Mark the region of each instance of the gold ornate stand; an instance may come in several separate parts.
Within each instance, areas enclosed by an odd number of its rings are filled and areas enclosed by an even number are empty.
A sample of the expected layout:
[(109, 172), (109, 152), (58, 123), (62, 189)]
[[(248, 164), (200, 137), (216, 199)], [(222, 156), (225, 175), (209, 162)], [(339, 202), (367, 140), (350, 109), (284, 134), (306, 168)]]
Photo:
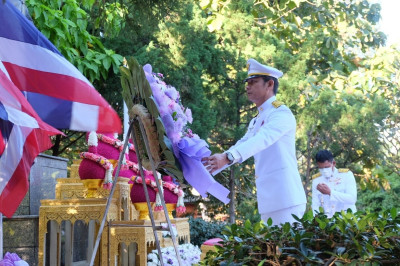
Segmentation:
[[(60, 265), (62, 260), (61, 254), (65, 254), (64, 261), (66, 265), (72, 265), (74, 245), (73, 233), (76, 221), (81, 221), (88, 226), (88, 237), (87, 258), (89, 259), (93, 252), (95, 237), (99, 229), (101, 220), (104, 214), (108, 197), (110, 192), (100, 187), (88, 194), (88, 189), (77, 176), (80, 160), (74, 160), (70, 173), (71, 177), (57, 179), (56, 190), (56, 199), (42, 200), (39, 215), (39, 265)], [(121, 259), (125, 256), (121, 247), (124, 245), (128, 246), (133, 243), (137, 243), (137, 254), (128, 254), (135, 257), (136, 265), (146, 265), (147, 253), (156, 248), (154, 234), (150, 220), (139, 220), (139, 212), (130, 201), (128, 180), (124, 178), (118, 178), (116, 186), (106, 218), (107, 222), (101, 235), (101, 241), (94, 261), (94, 265), (129, 265)], [(175, 218), (170, 221), (176, 226), (179, 242), (190, 243), (190, 235), (188, 218)], [(157, 231), (157, 235), (160, 240), (160, 245), (164, 247), (173, 245), (171, 238), (162, 238), (162, 231)], [(160, 226), (165, 220), (165, 216), (163, 221), (155, 221), (156, 226)], [(61, 245), (63, 239), (63, 252)]]
[[(140, 265), (146, 265), (147, 257), (148, 252), (156, 248), (154, 236), (150, 220), (139, 220), (137, 221), (129, 221), (111, 222), (110, 226), (109, 251), (111, 260), (115, 260), (119, 256), (119, 248), (122, 242), (128, 247), (131, 243), (138, 243), (137, 259), (140, 263)], [(176, 225), (177, 230), (179, 233), (179, 238), (183, 243), (190, 243), (190, 233), (189, 229), (188, 218), (177, 218), (170, 221)], [(172, 246), (171, 238), (162, 238), (162, 232), (158, 231), (158, 236), (161, 240), (160, 243), (162, 247)], [(156, 226), (161, 226), (161, 222), (156, 221)]]
[[(98, 222), (101, 219), (105, 209), (107, 199), (72, 199), (68, 200), (42, 200), (39, 215), (39, 265), (60, 265), (61, 259), (61, 226), (63, 221), (68, 228), (66, 234), (66, 253), (72, 252), (72, 238), (73, 227), (76, 221), (79, 220), (88, 224), (92, 221)], [(116, 220), (118, 216), (118, 210), (116, 200), (113, 200), (108, 216), (108, 220)], [(46, 239), (50, 242), (49, 250), (50, 254), (48, 254), (49, 262), (45, 263), (46, 256), (45, 251)], [(100, 265), (107, 265), (107, 252), (101, 254)], [(103, 234), (102, 238), (103, 243), (107, 243), (107, 234)], [(50, 222), (49, 226), (50, 230), (47, 230), (49, 221)], [(88, 241), (93, 243), (93, 239)]]

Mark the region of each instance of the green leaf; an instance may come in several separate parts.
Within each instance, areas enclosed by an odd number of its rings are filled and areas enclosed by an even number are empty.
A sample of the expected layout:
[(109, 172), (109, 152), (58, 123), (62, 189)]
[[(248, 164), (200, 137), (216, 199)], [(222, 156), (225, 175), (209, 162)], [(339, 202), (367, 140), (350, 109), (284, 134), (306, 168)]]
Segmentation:
[(323, 13), (322, 12), (318, 12), (317, 17), (318, 15), (318, 20), (321, 25), (325, 25), (325, 21), (326, 23), (325, 18), (325, 17)]
[(34, 10), (35, 19), (39, 19), (41, 15), (42, 11), (37, 5), (36, 7), (35, 5)]
[(250, 229), (249, 230), (252, 228), (250, 220), (246, 220), (244, 225), (246, 229)]
[(172, 117), (174, 121), (175, 120), (176, 122), (177, 119), (176, 115), (177, 117), (177, 112), (176, 111), (172, 113)]
[(374, 248), (371, 244), (367, 243), (365, 245), (367, 249), (370, 253), (372, 255), (373, 255), (375, 250), (374, 249)]
[(57, 28), (54, 28), (59, 38), (65, 39), (66, 37), (64, 33), (61, 29), (56, 27)]
[(288, 8), (291, 9), (293, 9), (297, 7), (297, 3), (294, 1), (290, 1), (288, 4)]
[(346, 248), (344, 247), (338, 247), (336, 251), (337, 254), (341, 256), (342, 255), (343, 255), (346, 250)]
[(240, 237), (234, 236), (235, 241), (240, 243), (244, 242), (243, 241)]
[(398, 212), (397, 213), (397, 208), (393, 207), (390, 211), (392, 217), (394, 220), (397, 216)]
[(87, 23), (83, 20), (78, 20), (77, 23), (79, 29), (81, 30), (85, 30), (87, 25)]
[(267, 224), (268, 226), (272, 226), (273, 222), (271, 218), (268, 218)]
[(304, 243), (305, 242), (301, 242), (299, 248), (300, 246), (300, 250), (306, 257), (308, 254), (308, 252), (309, 250)]
[(122, 56), (118, 54), (112, 54), (111, 56), (115, 65), (119, 66), (122, 62), (123, 60), (123, 56)]
[(265, 263), (267, 259), (264, 259), (257, 265), (260, 266), (264, 265), (264, 261)]
[(291, 228), (291, 227), (290, 223), (286, 222), (287, 223), (283, 224), (282, 229), (283, 227), (283, 231), (285, 234), (289, 233), (289, 232)]
[(281, 10), (285, 9), (286, 5), (288, 2), (288, 0), (283, 0), (279, 1), (279, 9)]
[(200, 3), (199, 4), (202, 9), (205, 9), (210, 7), (211, 6), (211, 2), (213, 1), (209, 0), (200, 0)]
[(263, 226), (263, 222), (261, 221), (256, 223), (255, 223), (253, 228), (253, 232), (256, 234), (258, 233)]

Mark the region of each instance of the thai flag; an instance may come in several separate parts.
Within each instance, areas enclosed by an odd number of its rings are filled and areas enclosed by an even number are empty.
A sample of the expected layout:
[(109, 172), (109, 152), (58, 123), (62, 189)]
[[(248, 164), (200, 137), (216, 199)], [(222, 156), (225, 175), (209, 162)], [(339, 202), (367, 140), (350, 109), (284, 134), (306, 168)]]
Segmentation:
[(46, 150), (52, 146), (50, 136), (62, 133), (56, 129), (43, 122), (38, 116), (19, 90), (9, 79), (3, 71), (2, 66), (0, 61), (0, 212), (8, 217), (12, 216), (23, 199), (29, 187), (28, 178), (31, 166), (39, 153)]
[(114, 132), (121, 132), (121, 121), (118, 115), (94, 88), (90, 82), (70, 63), (66, 60), (52, 43), (24, 16), (8, 1), (0, 1), (0, 58), (9, 74), (12, 81), (24, 94), (28, 101), (43, 121), (56, 128), (83, 131)]

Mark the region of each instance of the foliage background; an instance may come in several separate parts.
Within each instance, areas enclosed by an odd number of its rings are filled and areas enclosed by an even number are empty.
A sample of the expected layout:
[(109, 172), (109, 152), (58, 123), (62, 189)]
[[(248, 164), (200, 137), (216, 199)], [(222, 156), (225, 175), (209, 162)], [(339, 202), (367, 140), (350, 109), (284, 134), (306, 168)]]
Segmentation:
[[(333, 152), (339, 167), (348, 168), (354, 172), (359, 185), (358, 208), (374, 211), (399, 204), (399, 133), (399, 47), (384, 47), (386, 36), (377, 30), (380, 14), (380, 5), (366, 0), (254, 0), (205, 0), (199, 1), (177, 0), (171, 1), (153, 0), (85, 1), (67, 0), (27, 0), (26, 3), (35, 24), (60, 50), (64, 55), (88, 77), (103, 96), (122, 114), (122, 102), (119, 69), (123, 56), (133, 55), (142, 64), (150, 63), (155, 71), (163, 73), (166, 81), (180, 90), (184, 105), (192, 109), (194, 120), (192, 130), (208, 141), (213, 152), (220, 152), (230, 147), (243, 135), (251, 118), (256, 115), (256, 108), (246, 98), (242, 81), (246, 74), (246, 59), (253, 58), (276, 67), (284, 72), (277, 97), (291, 108), (297, 119), (297, 132), (296, 139), (299, 168), (305, 188), (309, 196), (311, 176), (316, 170), (313, 158), (318, 149), (327, 148)], [(232, 205), (224, 206), (212, 198), (206, 203), (209, 213), (228, 213), (232, 222), (248, 218), (257, 220), (252, 160), (221, 173), (217, 178), (231, 190)], [(83, 133), (66, 131), (67, 137), (56, 139), (52, 154), (75, 159), (80, 151), (86, 149), (83, 139)], [(384, 204), (376, 204), (379, 199)]]

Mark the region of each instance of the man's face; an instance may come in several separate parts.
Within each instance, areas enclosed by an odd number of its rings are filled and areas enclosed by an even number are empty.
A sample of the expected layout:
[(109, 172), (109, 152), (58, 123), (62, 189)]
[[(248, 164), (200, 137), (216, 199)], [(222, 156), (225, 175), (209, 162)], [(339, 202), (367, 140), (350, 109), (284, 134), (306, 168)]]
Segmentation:
[(322, 162), (317, 162), (317, 165), (319, 169), (329, 168), (333, 168), (335, 165), (336, 164), (334, 160), (331, 163), (329, 160), (325, 160), (327, 161), (320, 163)]
[(322, 162), (317, 162), (318, 167), (321, 174), (323, 176), (328, 179), (333, 176), (333, 168), (335, 164), (335, 161), (330, 162), (329, 160), (325, 160), (327, 161), (320, 163)]
[(256, 104), (258, 107), (268, 99), (273, 96), (273, 87), (274, 83), (273, 80), (271, 80), (267, 82), (264, 81), (262, 77), (257, 77), (251, 79), (247, 81), (246, 88), (247, 95), (249, 100)]

